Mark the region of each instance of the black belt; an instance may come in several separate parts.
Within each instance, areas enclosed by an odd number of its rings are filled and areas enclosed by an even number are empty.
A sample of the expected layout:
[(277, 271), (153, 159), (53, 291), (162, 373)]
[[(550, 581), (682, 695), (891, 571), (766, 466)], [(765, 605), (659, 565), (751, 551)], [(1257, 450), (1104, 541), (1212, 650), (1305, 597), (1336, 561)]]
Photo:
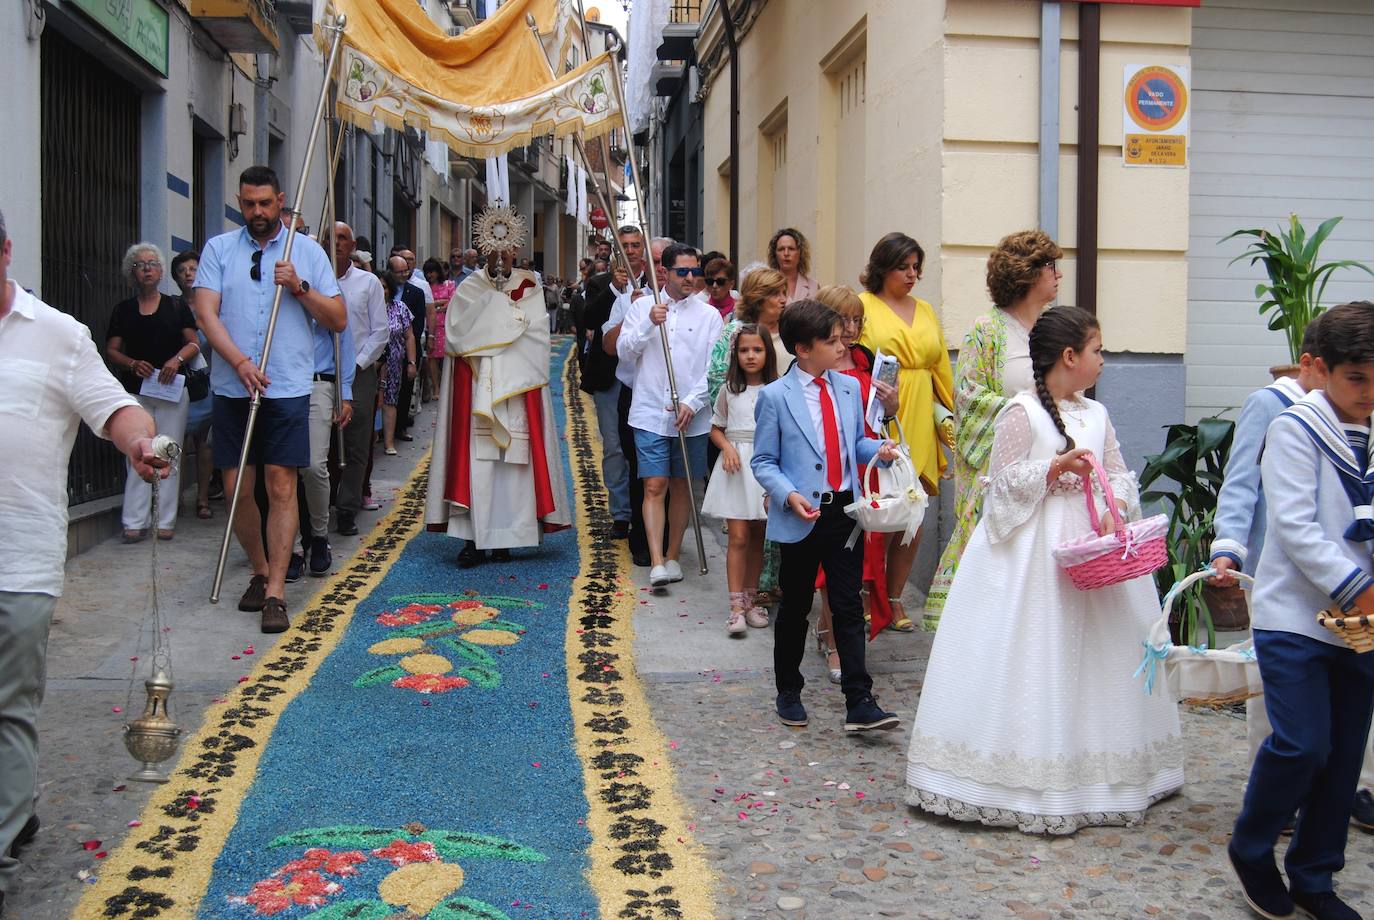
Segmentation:
[(317, 382), (323, 381), (333, 383), (336, 379), (336, 375), (332, 373), (315, 373), (313, 376), (313, 380)]
[(820, 494), (817, 498), (817, 504), (821, 506), (833, 504), (847, 505), (853, 503), (853, 494), (852, 490), (845, 490), (843, 491), (831, 491)]

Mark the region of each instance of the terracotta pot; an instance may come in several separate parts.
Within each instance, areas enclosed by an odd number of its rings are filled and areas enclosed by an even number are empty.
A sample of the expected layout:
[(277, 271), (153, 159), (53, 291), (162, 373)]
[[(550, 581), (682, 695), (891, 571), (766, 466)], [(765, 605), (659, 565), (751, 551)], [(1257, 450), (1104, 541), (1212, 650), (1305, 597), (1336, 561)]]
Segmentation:
[(1238, 584), (1225, 587), (1215, 587), (1204, 583), (1202, 594), (1211, 616), (1215, 630), (1229, 632), (1248, 629), (1250, 621), (1247, 598), (1244, 591)]
[(1269, 371), (1271, 375), (1275, 380), (1286, 377), (1291, 378), (1297, 378), (1300, 370), (1299, 365), (1295, 364), (1282, 364), (1269, 367)]

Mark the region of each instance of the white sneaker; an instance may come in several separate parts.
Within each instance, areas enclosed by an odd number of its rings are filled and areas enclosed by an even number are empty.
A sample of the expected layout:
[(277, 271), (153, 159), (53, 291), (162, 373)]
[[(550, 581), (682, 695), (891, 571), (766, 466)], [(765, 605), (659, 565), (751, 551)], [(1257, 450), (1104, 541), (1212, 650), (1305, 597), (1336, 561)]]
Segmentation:
[(674, 581), (666, 565), (656, 565), (651, 568), (650, 575), (650, 583), (652, 587), (659, 588), (668, 585)]
[(727, 621), (727, 633), (733, 637), (742, 637), (747, 633), (748, 627), (743, 612), (736, 610), (732, 610), (729, 615)]
[(668, 578), (668, 582), (679, 582), (683, 581), (684, 577), (682, 569), (678, 561), (669, 559), (665, 561), (664, 565)]

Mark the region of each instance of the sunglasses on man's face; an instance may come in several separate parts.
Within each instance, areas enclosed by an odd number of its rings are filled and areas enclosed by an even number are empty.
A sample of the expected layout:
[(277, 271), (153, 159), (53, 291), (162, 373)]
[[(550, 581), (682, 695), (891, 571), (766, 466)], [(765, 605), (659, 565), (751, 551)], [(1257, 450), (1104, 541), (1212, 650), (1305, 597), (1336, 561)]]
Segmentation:
[(254, 281), (261, 281), (261, 263), (263, 255), (263, 250), (257, 250), (252, 253), (252, 265), (250, 268), (250, 278)]
[(730, 282), (728, 277), (721, 277), (717, 278), (707, 279), (706, 284), (713, 287), (720, 286), (728, 286)]
[(703, 275), (703, 269), (699, 267), (677, 267), (672, 269), (679, 278), (685, 278), (689, 276), (700, 277)]

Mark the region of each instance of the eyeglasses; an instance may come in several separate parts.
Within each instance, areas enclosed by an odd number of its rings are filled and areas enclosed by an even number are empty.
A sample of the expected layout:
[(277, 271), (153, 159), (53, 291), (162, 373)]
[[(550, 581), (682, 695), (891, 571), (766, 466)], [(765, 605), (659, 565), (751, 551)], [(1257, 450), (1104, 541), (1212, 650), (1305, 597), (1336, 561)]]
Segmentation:
[(1042, 267), (1046, 267), (1050, 269), (1052, 273), (1057, 273), (1057, 265), (1056, 260), (1051, 260), (1044, 263)]
[(723, 285), (728, 286), (730, 282), (729, 277), (719, 277), (719, 278), (706, 279), (706, 285), (714, 287)]
[(144, 261), (136, 261), (132, 263), (133, 269), (138, 270), (160, 268), (163, 264), (158, 260), (148, 260)]
[(679, 278), (685, 278), (689, 276), (701, 277), (704, 273), (702, 268), (698, 267), (677, 267), (672, 269)]
[(261, 263), (263, 256), (263, 250), (257, 250), (252, 253), (252, 265), (250, 269), (250, 278), (254, 281), (261, 281)]

